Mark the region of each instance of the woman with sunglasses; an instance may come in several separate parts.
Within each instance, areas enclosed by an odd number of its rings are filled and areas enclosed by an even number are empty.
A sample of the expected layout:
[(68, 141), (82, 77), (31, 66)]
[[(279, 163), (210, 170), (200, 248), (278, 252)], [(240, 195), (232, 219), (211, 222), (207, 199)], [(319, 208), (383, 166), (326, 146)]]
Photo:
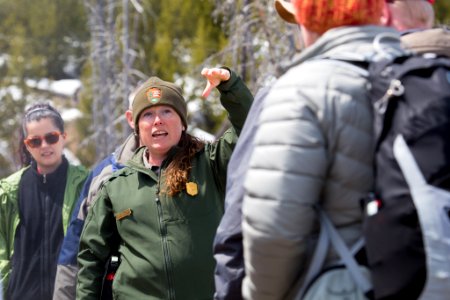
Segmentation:
[(190, 135), (187, 131), (187, 106), (181, 90), (176, 84), (152, 77), (138, 88), (132, 107), (134, 129), (143, 146), (137, 149), (125, 168), (115, 173), (105, 182), (88, 214), (81, 237), (78, 259), (79, 270), (77, 288), (77, 299), (100, 299), (102, 278), (105, 264), (111, 252), (118, 248), (121, 261), (112, 283), (114, 299), (213, 299), (214, 289), (214, 260), (212, 250), (213, 239), (224, 209), (224, 194), (227, 165), (249, 110), (253, 97), (241, 79), (233, 72), (224, 68), (213, 68), (202, 71), (208, 81), (204, 96), (215, 86), (219, 90), (221, 102), (228, 112), (232, 127), (213, 143), (206, 143)]
[(0, 181), (0, 271), (6, 295), (5, 299), (11, 300), (18, 299), (40, 299), (45, 300), (52, 299), (57, 260), (60, 248), (72, 210), (87, 175), (87, 171), (84, 167), (71, 165), (63, 155), (66, 136), (64, 129), (64, 122), (59, 113), (51, 105), (44, 103), (38, 103), (26, 110), (22, 123), (20, 145), (22, 162), (25, 167), (7, 178)]

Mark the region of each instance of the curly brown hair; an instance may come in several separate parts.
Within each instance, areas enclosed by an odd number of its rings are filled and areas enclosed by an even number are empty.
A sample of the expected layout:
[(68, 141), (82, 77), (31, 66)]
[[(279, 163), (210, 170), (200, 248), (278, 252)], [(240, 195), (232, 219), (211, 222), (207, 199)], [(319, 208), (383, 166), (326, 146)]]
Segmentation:
[(167, 194), (170, 196), (174, 196), (176, 195), (186, 188), (186, 184), (188, 180), (189, 174), (192, 167), (192, 159), (196, 153), (200, 151), (204, 147), (205, 143), (199, 139), (185, 132), (183, 132), (178, 145), (181, 149), (174, 157), (168, 166), (165, 172), (166, 178)]

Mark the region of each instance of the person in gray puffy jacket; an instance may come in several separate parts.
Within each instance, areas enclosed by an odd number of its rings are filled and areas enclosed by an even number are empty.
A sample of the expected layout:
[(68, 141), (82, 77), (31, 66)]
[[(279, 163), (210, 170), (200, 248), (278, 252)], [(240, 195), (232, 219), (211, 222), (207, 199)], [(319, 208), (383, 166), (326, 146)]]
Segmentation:
[[(245, 299), (286, 299), (295, 284), (302, 281), (319, 229), (319, 222), (313, 206), (319, 203), (328, 215), (347, 245), (352, 245), (361, 236), (363, 215), (359, 201), (371, 190), (373, 181), (372, 160), (373, 149), (371, 104), (368, 95), (367, 70), (356, 65), (365, 65), (371, 61), (404, 53), (400, 46), (399, 33), (393, 29), (378, 25), (385, 5), (384, 0), (338, 1), (312, 0), (293, 0), (293, 4), (297, 21), (301, 27), (303, 38), (307, 47), (296, 59), (297, 64), (278, 80), (269, 93), (262, 109), (247, 174), (244, 185), (246, 189), (243, 206), (243, 231), (244, 255), (246, 276), (243, 282), (242, 292)], [(329, 265), (338, 257), (331, 251), (327, 256), (325, 265)]]

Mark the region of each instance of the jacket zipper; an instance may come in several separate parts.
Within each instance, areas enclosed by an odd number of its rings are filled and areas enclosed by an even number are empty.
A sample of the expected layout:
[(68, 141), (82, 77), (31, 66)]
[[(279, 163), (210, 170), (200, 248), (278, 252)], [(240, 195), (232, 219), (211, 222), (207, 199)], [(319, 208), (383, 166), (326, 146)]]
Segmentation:
[(158, 176), (158, 186), (155, 199), (157, 206), (159, 224), (163, 247), (164, 261), (166, 269), (166, 273), (168, 284), (168, 299), (172, 300), (176, 299), (173, 279), (172, 272), (172, 264), (170, 256), (167, 238), (167, 230), (166, 226), (163, 221), (163, 215), (162, 206), (161, 202), (159, 198), (160, 190), (160, 173)]
[[(46, 174), (43, 174), (43, 183), (45, 186), (44, 190), (43, 205), (44, 224), (43, 229), (43, 236), (44, 240), (49, 242), (44, 242), (44, 246), (42, 248), (43, 254), (42, 252), (43, 263), (41, 266), (42, 278), (46, 278), (45, 274), (49, 271), (47, 267), (49, 264), (49, 246), (50, 241), (49, 234), (49, 221), (48, 223), (50, 213), (49, 212), (49, 203), (50, 201), (47, 181)], [(47, 279), (42, 281), (41, 297), (45, 298), (47, 296), (43, 291), (50, 290), (50, 284)]]

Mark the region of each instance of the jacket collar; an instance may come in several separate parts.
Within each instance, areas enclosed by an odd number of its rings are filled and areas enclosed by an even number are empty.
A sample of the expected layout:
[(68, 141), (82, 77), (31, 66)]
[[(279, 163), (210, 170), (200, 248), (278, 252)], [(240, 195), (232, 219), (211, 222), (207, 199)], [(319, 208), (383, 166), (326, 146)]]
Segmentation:
[(127, 138), (114, 152), (113, 154), (114, 156), (115, 162), (121, 166), (125, 165), (126, 162), (132, 158), (135, 151), (137, 150), (138, 146), (138, 140), (132, 132)]
[[(135, 151), (133, 156), (132, 157), (125, 165), (126, 165), (133, 168), (142, 169), (147, 169), (144, 164), (143, 157), (144, 153), (148, 150), (146, 146), (141, 146)], [(180, 147), (178, 146), (173, 146), (168, 152), (168, 154), (166, 158), (163, 162), (161, 166), (163, 170), (169, 163), (180, 149)]]
[[(332, 29), (326, 32), (313, 44), (294, 57), (290, 64), (285, 67), (287, 69), (311, 59), (321, 59), (326, 58), (366, 62), (381, 59), (385, 54), (396, 56), (402, 55), (406, 52), (401, 48), (400, 41), (400, 33), (393, 28), (381, 26), (369, 25), (367, 26), (345, 26)], [(380, 52), (376, 45), (377, 37), (387, 36), (382, 40), (382, 45), (386, 45), (389, 50), (385, 53)]]

